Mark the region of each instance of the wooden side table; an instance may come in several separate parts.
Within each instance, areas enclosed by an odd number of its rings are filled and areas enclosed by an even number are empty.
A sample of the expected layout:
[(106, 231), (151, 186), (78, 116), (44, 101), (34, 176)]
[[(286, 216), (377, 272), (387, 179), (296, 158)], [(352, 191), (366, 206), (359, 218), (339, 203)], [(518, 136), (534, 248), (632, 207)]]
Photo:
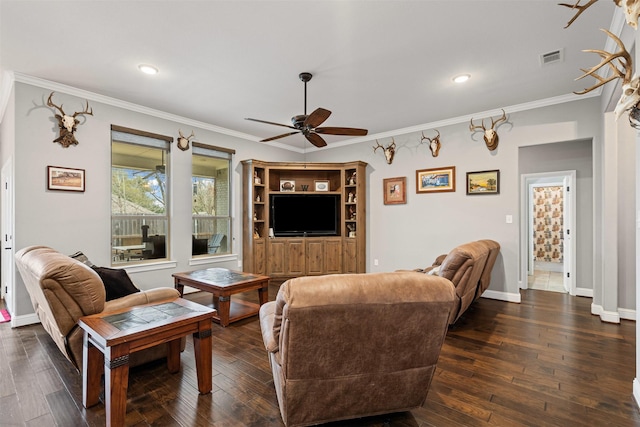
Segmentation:
[(198, 387), (200, 394), (212, 392), (212, 354), (211, 327), (214, 310), (181, 298), (177, 298), (110, 312), (105, 312), (80, 318), (78, 324), (84, 330), (83, 351), (83, 406), (87, 408), (99, 402), (101, 376), (104, 370), (106, 426), (123, 426), (125, 418), (130, 354), (163, 343), (167, 343), (167, 364), (169, 372), (174, 373), (178, 372), (180, 367), (180, 340), (189, 333), (193, 334)]

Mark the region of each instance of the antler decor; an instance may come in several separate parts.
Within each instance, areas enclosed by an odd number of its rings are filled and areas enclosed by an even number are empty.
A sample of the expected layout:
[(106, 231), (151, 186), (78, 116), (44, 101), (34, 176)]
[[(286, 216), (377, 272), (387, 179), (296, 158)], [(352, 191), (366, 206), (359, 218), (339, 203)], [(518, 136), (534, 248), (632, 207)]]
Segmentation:
[(477, 131), (483, 131), (484, 133), (483, 138), (487, 147), (490, 151), (494, 151), (497, 147), (499, 142), (499, 137), (496, 130), (495, 130), (498, 125), (507, 120), (506, 114), (503, 108), (502, 110), (503, 114), (499, 119), (495, 120), (491, 117), (491, 126), (488, 130), (484, 124), (484, 118), (482, 121), (480, 126), (474, 125), (472, 117), (471, 119), (469, 128), (472, 133), (474, 133)]
[[(627, 24), (637, 30), (637, 24), (640, 13), (640, 0), (613, 0), (617, 7), (622, 7), (626, 18)], [(575, 4), (559, 3), (559, 5), (578, 10), (571, 20), (567, 24), (564, 28), (567, 28), (588, 8), (597, 2), (599, 0), (590, 0), (583, 5), (579, 5), (582, 0), (577, 0)]]
[(58, 120), (58, 124), (60, 131), (60, 136), (52, 141), (55, 143), (59, 142), (65, 149), (71, 145), (77, 145), (78, 143), (74, 134), (80, 121), (76, 117), (80, 115), (93, 115), (92, 109), (89, 109), (88, 100), (84, 110), (80, 112), (76, 112), (71, 116), (65, 114), (62, 108), (62, 103), (59, 107), (52, 102), (52, 97), (55, 92), (51, 92), (47, 101), (47, 106), (57, 109), (60, 114), (55, 114), (55, 118)]
[(191, 138), (195, 137), (195, 135), (193, 131), (190, 133), (192, 134), (187, 137), (185, 137), (182, 133), (180, 129), (179, 132), (179, 136), (177, 139), (177, 145), (180, 150), (185, 151), (189, 149), (189, 143), (191, 139)]
[(393, 159), (395, 152), (396, 145), (394, 140), (392, 137), (392, 143), (385, 147), (380, 144), (376, 138), (376, 141), (377, 145), (373, 147), (374, 154), (376, 152), (378, 148), (382, 149), (384, 153), (384, 155), (388, 164), (392, 164)]
[(439, 153), (440, 147), (441, 149), (440, 133), (438, 130), (434, 130), (436, 131), (438, 135), (437, 136), (433, 138), (429, 138), (425, 136), (423, 132), (422, 133), (421, 144), (425, 142), (425, 139), (429, 144), (429, 148), (433, 157), (437, 157)]

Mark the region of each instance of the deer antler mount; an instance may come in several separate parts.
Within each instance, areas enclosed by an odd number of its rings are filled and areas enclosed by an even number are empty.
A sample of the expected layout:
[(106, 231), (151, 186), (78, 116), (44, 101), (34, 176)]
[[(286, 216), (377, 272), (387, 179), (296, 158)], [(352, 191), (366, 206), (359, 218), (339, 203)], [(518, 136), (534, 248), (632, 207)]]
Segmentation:
[(392, 143), (385, 147), (380, 144), (376, 138), (376, 141), (377, 145), (373, 147), (374, 154), (376, 152), (378, 148), (382, 149), (387, 162), (387, 164), (392, 164), (393, 158), (394, 158), (396, 145), (394, 140), (392, 137)]
[(195, 137), (195, 135), (193, 131), (191, 133), (188, 137), (185, 137), (182, 133), (180, 129), (179, 132), (179, 136), (177, 139), (177, 147), (183, 151), (185, 151), (189, 149), (189, 142), (192, 140), (190, 139)]
[[(637, 24), (640, 13), (640, 0), (613, 0), (616, 5), (617, 6), (622, 8), (626, 18), (627, 24), (637, 30)], [(578, 11), (576, 13), (564, 28), (567, 28), (588, 8), (597, 2), (599, 0), (590, 0), (586, 3), (582, 5), (580, 4), (582, 0), (577, 0), (574, 4), (560, 3), (558, 4)]]
[(93, 111), (89, 108), (88, 101), (86, 102), (86, 106), (83, 111), (77, 112), (70, 116), (65, 114), (62, 108), (62, 103), (59, 107), (52, 102), (52, 97), (55, 92), (51, 92), (47, 101), (47, 106), (57, 109), (60, 113), (55, 115), (56, 120), (57, 118), (60, 133), (59, 137), (53, 140), (54, 143), (59, 142), (65, 149), (71, 145), (77, 145), (78, 141), (75, 137), (75, 132), (80, 121), (76, 116), (83, 115), (93, 115)]
[(477, 131), (483, 131), (484, 133), (483, 138), (487, 147), (490, 151), (494, 151), (497, 147), (499, 142), (499, 137), (496, 130), (496, 127), (503, 122), (506, 122), (507, 118), (504, 109), (502, 109), (503, 115), (496, 120), (490, 118), (491, 122), (491, 126), (488, 130), (484, 124), (484, 119), (482, 120), (481, 125), (474, 125), (472, 117), (471, 119), (469, 128), (472, 133), (474, 133)]
[(440, 132), (436, 129), (437, 135), (437, 136), (433, 138), (429, 138), (425, 136), (423, 132), (422, 133), (421, 144), (426, 142), (424, 141), (428, 141), (429, 145), (429, 148), (433, 157), (437, 157), (439, 153), (440, 147), (441, 149)]

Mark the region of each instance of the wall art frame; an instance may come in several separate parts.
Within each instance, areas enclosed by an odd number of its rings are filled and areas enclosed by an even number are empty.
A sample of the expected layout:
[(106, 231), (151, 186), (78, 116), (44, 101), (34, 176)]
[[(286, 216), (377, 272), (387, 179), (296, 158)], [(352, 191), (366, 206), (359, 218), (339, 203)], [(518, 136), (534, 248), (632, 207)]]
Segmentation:
[(406, 177), (395, 177), (393, 178), (389, 178), (383, 179), (383, 200), (385, 205), (406, 204), (407, 200), (406, 195)]
[(455, 166), (448, 166), (446, 167), (417, 170), (416, 173), (416, 192), (419, 194), (449, 192), (456, 192), (456, 170)]
[(315, 180), (314, 183), (314, 191), (319, 192), (326, 192), (330, 190), (330, 185), (328, 180)]
[(500, 194), (500, 170), (487, 170), (485, 171), (481, 171), (467, 172), (466, 177), (466, 195), (483, 195)]
[(85, 170), (81, 169), (53, 166), (47, 166), (47, 190), (61, 191), (84, 192), (85, 190)]

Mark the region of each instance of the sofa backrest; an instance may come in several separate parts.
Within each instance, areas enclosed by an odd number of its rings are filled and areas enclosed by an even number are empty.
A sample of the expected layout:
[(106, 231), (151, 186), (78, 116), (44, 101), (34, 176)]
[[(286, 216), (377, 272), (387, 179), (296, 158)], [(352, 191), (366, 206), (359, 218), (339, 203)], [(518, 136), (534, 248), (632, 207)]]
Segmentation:
[(453, 283), (458, 300), (452, 314), (451, 323), (454, 323), (458, 318), (469, 306), (474, 301), (479, 281), (487, 260), (489, 252), (485, 245), (477, 242), (469, 242), (456, 247), (447, 254), (440, 267), (438, 275), (449, 280)]
[(477, 300), (482, 294), (489, 286), (491, 281), (491, 274), (497, 258), (499, 254), (500, 250), (500, 244), (496, 241), (487, 239), (483, 239), (476, 242), (483, 245), (487, 248), (488, 252), (487, 260), (484, 268), (481, 274), (475, 299)]
[(44, 246), (29, 246), (18, 251), (15, 256), (16, 264), (29, 294), (35, 311), (45, 329), (52, 337), (63, 353), (70, 359), (65, 342), (65, 338), (80, 317), (101, 312), (105, 303), (105, 291), (103, 283), (97, 273), (84, 264), (51, 248)]

